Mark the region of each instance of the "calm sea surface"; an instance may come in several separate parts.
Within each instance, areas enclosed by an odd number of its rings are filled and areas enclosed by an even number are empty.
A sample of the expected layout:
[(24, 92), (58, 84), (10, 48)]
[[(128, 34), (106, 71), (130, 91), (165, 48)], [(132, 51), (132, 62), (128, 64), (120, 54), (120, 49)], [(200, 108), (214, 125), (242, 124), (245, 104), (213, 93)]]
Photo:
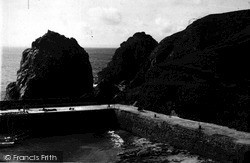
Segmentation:
[[(2, 50), (2, 66), (0, 70), (1, 70), (1, 83), (0, 87), (1, 95), (0, 100), (3, 100), (5, 93), (5, 91), (7, 84), (16, 80), (16, 74), (18, 69), (19, 69), (22, 53), (26, 48), (25, 47), (19, 48), (20, 47), (12, 48), (4, 47)], [(89, 55), (92, 67), (94, 79), (95, 82), (97, 79), (97, 74), (102, 68), (106, 67), (107, 64), (111, 59), (116, 49), (114, 48), (85, 48)]]
[[(68, 162), (82, 162), (86, 163), (93, 162), (103, 163), (122, 162), (150, 162), (165, 163), (169, 162), (176, 163), (205, 163), (214, 162), (211, 160), (202, 158), (196, 155), (190, 155), (187, 151), (175, 149), (167, 144), (156, 143), (152, 142), (147, 139), (136, 136), (128, 132), (121, 130), (117, 130), (115, 131), (108, 131), (101, 133), (92, 133), (58, 136), (38, 138), (29, 138), (13, 147), (5, 148), (1, 148), (0, 153), (0, 161), (6, 161), (6, 156), (8, 155), (13, 158), (18, 159), (17, 155), (18, 156), (33, 156), (35, 151), (37, 156), (41, 158), (41, 154), (45, 151), (47, 155), (55, 151), (62, 153), (63, 157), (63, 161)], [(11, 161), (17, 161), (16, 159)]]

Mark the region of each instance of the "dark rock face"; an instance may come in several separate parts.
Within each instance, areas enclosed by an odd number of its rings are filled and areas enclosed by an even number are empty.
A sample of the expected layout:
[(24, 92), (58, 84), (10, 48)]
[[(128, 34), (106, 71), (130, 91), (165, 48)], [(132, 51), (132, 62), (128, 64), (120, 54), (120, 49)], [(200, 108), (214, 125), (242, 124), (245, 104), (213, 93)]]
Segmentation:
[(6, 91), (5, 100), (14, 99), (18, 99), (20, 95), (20, 94), (16, 85), (16, 82), (12, 82), (8, 84), (6, 88)]
[(104, 79), (116, 84), (117, 84), (123, 81), (125, 82), (129, 82), (134, 79), (139, 70), (143, 67), (148, 60), (148, 58), (150, 54), (157, 45), (158, 44), (151, 36), (144, 33), (145, 32), (139, 32), (141, 33), (136, 33), (126, 41), (122, 43), (113, 56), (111, 62), (109, 62), (106, 68), (105, 68), (100, 72), (98, 74), (99, 81), (103, 80)]
[(249, 118), (250, 94), (250, 66), (249, 62), (250, 40), (250, 10), (241, 11), (219, 14), (209, 15), (194, 22), (184, 30), (163, 39), (150, 55), (146, 61), (140, 62), (139, 67), (133, 67), (134, 61), (131, 56), (125, 59), (121, 52), (132, 54), (130, 50), (133, 46), (123, 46), (128, 44), (124, 42), (117, 51), (107, 69), (100, 73), (101, 78), (106, 78), (111, 79), (118, 83), (123, 80), (129, 79), (129, 85), (118, 98), (116, 102), (130, 104), (134, 103), (141, 108), (158, 112), (169, 114), (174, 110), (178, 115), (185, 118), (215, 123), (235, 128), (239, 130), (250, 131), (248, 120)]
[[(145, 73), (142, 73), (144, 69), (143, 68), (149, 63), (149, 57), (154, 48), (158, 45), (157, 41), (150, 36), (142, 32), (138, 32), (140, 33), (136, 33), (126, 41), (122, 43), (115, 53), (111, 60), (108, 64), (106, 68), (99, 72), (98, 75), (99, 83), (97, 89), (97, 99), (100, 99), (102, 102), (105, 98), (109, 102), (122, 88), (127, 86), (134, 87), (143, 83), (145, 77)], [(110, 89), (104, 88), (109, 87)]]
[(141, 87), (138, 97), (138, 106), (148, 109), (169, 114), (173, 109), (182, 117), (222, 124), (242, 130), (250, 130), (248, 123), (250, 98), (250, 66), (249, 61), (250, 39), (250, 10), (241, 11), (207, 16), (199, 20), (188, 26), (185, 30), (168, 37), (161, 41), (150, 57), (152, 63), (146, 74), (146, 81)]
[(46, 34), (39, 38), (34, 41), (31, 48), (25, 50), (22, 55), (22, 59), (20, 64), (20, 68), (17, 73), (17, 79), (15, 83), (12, 83), (7, 86), (6, 96), (7, 100), (26, 99), (43, 99), (52, 98), (75, 97), (79, 97), (87, 93), (88, 94), (93, 91), (93, 82), (92, 69), (89, 61), (89, 57), (87, 53), (77, 42), (74, 38), (67, 38), (64, 36), (49, 30)]

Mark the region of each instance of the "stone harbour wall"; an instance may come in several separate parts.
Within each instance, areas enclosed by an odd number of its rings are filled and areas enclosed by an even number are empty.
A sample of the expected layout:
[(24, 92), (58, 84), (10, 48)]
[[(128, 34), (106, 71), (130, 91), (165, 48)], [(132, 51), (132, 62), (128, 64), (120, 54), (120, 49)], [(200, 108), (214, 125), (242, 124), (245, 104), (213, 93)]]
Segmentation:
[(128, 131), (140, 136), (149, 138), (156, 141), (169, 143), (171, 145), (178, 148), (185, 149), (194, 153), (207, 157), (212, 158), (221, 162), (243, 162), (244, 158), (249, 157), (250, 145), (250, 133), (240, 132), (229, 128), (216, 125), (183, 119), (173, 116), (169, 116), (148, 111), (138, 111), (136, 107), (128, 107), (120, 105), (116, 105), (115, 108), (118, 123), (120, 128)]
[(150, 140), (162, 143), (167, 143), (176, 148), (181, 149), (185, 149), (191, 153), (196, 154), (222, 162), (243, 162), (249, 157), (250, 147), (250, 133), (242, 132), (222, 126), (184, 119), (174, 116), (165, 115), (145, 110), (138, 111), (137, 107), (116, 104), (112, 105), (97, 105), (66, 107), (29, 108), (25, 113), (17, 109), (0, 111), (0, 134), (8, 133), (11, 129), (26, 131), (27, 130), (30, 134), (43, 136), (41, 135), (64, 133), (71, 134), (77, 132), (86, 132), (118, 129), (125, 130), (139, 136), (151, 139)]

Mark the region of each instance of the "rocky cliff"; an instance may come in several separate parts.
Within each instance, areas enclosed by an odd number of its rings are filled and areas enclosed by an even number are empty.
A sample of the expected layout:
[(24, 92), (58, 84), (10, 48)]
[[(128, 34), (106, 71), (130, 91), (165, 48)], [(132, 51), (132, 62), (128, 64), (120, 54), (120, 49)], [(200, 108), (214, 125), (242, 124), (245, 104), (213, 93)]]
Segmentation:
[(87, 53), (77, 42), (74, 38), (67, 38), (64, 36), (52, 31), (48, 31), (46, 34), (41, 37), (36, 39), (32, 44), (32, 47), (27, 49), (23, 52), (21, 61), (20, 68), (17, 73), (17, 80), (14, 82), (9, 84), (6, 89), (6, 100), (40, 99), (57, 98), (79, 97), (83, 95), (92, 93), (93, 89), (93, 82), (92, 69), (89, 61), (89, 57)]
[[(241, 11), (210, 15), (195, 21), (184, 30), (162, 40), (149, 56), (149, 63), (144, 61), (144, 66), (140, 66), (139, 74), (143, 74), (144, 81), (134, 87), (128, 87), (116, 102), (122, 102), (128, 104), (132, 104), (136, 101), (136, 105), (142, 108), (159, 112), (169, 114), (174, 110), (180, 116), (186, 118), (209, 122), (220, 124), (246, 131), (250, 131), (250, 128), (248, 124), (250, 100), (250, 66), (249, 62), (250, 40), (250, 9)], [(116, 64), (121, 64), (115, 61)]]
[(117, 84), (123, 81), (129, 82), (129, 81), (133, 80), (138, 72), (147, 61), (149, 56), (158, 43), (149, 35), (148, 35), (143, 32), (139, 32), (137, 33), (136, 33), (126, 41), (122, 43), (121, 43), (120, 47), (116, 50), (114, 55), (111, 60), (108, 64), (106, 68), (105, 68), (100, 72), (98, 74), (99, 81), (103, 80), (104, 79), (112, 82), (113, 83)]
[(150, 57), (152, 63), (146, 74), (146, 81), (142, 87), (140, 94), (139, 105), (145, 108), (157, 108), (158, 111), (168, 113), (172, 110), (176, 110), (177, 114), (187, 118), (191, 118), (219, 123), (244, 130), (249, 130), (248, 121), (250, 98), (250, 66), (249, 62), (250, 38), (250, 10), (210, 15), (196, 21), (190, 25), (183, 31), (175, 34), (162, 40), (157, 48), (153, 52)]
[(144, 73), (140, 73), (143, 69), (149, 63), (149, 57), (151, 53), (158, 44), (156, 40), (149, 35), (145, 34), (145, 32), (137, 32), (125, 42), (121, 43), (120, 47), (116, 50), (114, 56), (113, 54), (112, 60), (108, 63), (107, 67), (102, 70), (98, 74), (99, 83), (97, 89), (98, 90), (97, 95), (99, 99), (102, 99), (102, 101), (111, 100), (117, 92), (121, 89), (123, 90), (126, 86), (135, 86), (143, 84), (145, 78)]

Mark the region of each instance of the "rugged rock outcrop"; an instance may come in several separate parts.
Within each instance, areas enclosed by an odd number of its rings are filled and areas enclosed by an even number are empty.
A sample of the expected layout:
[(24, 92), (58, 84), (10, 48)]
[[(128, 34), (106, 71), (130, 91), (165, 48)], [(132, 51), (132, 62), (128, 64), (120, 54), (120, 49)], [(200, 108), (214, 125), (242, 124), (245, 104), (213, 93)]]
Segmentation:
[(250, 126), (248, 125), (250, 97), (250, 66), (249, 62), (250, 40), (250, 10), (241, 11), (211, 15), (205, 17), (194, 22), (184, 30), (162, 40), (157, 47), (152, 53), (150, 57), (152, 63), (146, 74), (146, 81), (141, 87), (138, 97), (138, 105), (141, 107), (169, 114), (173, 109), (182, 117), (222, 124), (242, 130), (246, 130), (250, 131)]
[(115, 52), (114, 56), (113, 56), (111, 61), (108, 63), (107, 67), (98, 73), (98, 77), (99, 81), (103, 80), (104, 79), (116, 84), (117, 84), (123, 81), (129, 82), (134, 79), (139, 70), (140, 70), (148, 60), (148, 58), (151, 53), (157, 45), (158, 43), (149, 35), (145, 34), (145, 32), (139, 32), (137, 33), (136, 33), (126, 41), (122, 43), (118, 49)]
[[(136, 76), (143, 76), (144, 81), (138, 84), (134, 87), (127, 87), (124, 92), (116, 102), (131, 104), (135, 103), (141, 108), (168, 114), (173, 110), (180, 116), (186, 118), (209, 122), (220, 124), (246, 131), (250, 131), (250, 127), (248, 121), (249, 117), (250, 95), (250, 66), (249, 62), (250, 40), (250, 10), (239, 11), (220, 14), (209, 15), (194, 22), (184, 30), (163, 39), (150, 55), (148, 62), (145, 62), (140, 66)], [(114, 59), (112, 65), (122, 64)], [(130, 81), (136, 80), (131, 76)], [(127, 72), (126, 67), (122, 70)], [(128, 71), (132, 70), (129, 66)]]
[[(118, 84), (120, 89), (124, 89), (121, 87), (131, 86), (136, 87), (134, 86), (141, 85), (144, 81), (144, 73), (138, 73), (144, 69), (142, 68), (149, 64), (149, 57), (154, 48), (158, 45), (157, 41), (149, 35), (145, 34), (145, 31), (136, 33), (126, 41), (122, 43), (118, 49), (116, 50), (112, 60), (108, 63), (107, 67), (102, 70), (98, 74), (99, 83), (97, 89), (97, 95), (99, 99), (107, 99), (111, 100), (119, 90), (115, 88)], [(111, 89), (106, 89), (105, 87), (109, 87)]]
[(79, 97), (83, 95), (92, 93), (93, 89), (93, 82), (92, 69), (89, 61), (89, 57), (87, 53), (77, 42), (74, 38), (67, 38), (64, 36), (52, 31), (48, 31), (45, 35), (37, 39), (32, 43), (32, 47), (25, 50), (22, 55), (22, 59), (20, 64), (20, 68), (17, 73), (17, 78), (16, 82), (11, 83), (7, 86), (6, 95), (6, 100), (29, 99), (41, 99), (56, 98)]

